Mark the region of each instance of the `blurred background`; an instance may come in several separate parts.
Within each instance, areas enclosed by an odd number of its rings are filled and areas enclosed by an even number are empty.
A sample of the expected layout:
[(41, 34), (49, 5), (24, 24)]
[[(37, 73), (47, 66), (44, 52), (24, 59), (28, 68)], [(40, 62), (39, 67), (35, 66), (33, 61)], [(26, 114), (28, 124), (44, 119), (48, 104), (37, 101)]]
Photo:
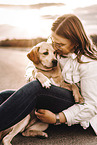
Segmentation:
[[(93, 35), (93, 39), (95, 34), (96, 36), (97, 34), (97, 0), (0, 0), (0, 41), (4, 40), (3, 41), (2, 43), (0, 43), (1, 46), (10, 46), (9, 42), (8, 44), (8, 40), (10, 40), (14, 39), (14, 41), (16, 41), (16, 39), (23, 39), (27, 39), (25, 42), (26, 43), (28, 39), (30, 39), (36, 40), (38, 38), (45, 38), (47, 39), (51, 32), (51, 30), (50, 32), (51, 26), (54, 21), (58, 16), (68, 13), (72, 13), (77, 15), (81, 20), (88, 35)], [(24, 46), (28, 45), (24, 43), (19, 46), (26, 45)], [(32, 45), (31, 41), (30, 43), (29, 41), (29, 46)], [(13, 42), (13, 45), (17, 44), (17, 43)], [(4, 41), (5, 40), (6, 40), (6, 44), (4, 44)], [(20, 42), (18, 40), (18, 46)]]

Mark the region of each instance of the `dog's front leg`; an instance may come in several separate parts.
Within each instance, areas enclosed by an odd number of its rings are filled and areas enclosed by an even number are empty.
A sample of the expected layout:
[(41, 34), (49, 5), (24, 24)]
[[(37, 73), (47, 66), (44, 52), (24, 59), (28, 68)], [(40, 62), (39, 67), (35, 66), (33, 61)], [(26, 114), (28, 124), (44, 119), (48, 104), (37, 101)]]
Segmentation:
[(74, 99), (75, 97), (75, 102), (77, 103), (80, 102), (78, 103), (83, 104), (84, 103), (84, 99), (81, 95), (77, 86), (75, 85), (77, 84), (72, 84), (72, 88)]
[(40, 72), (37, 72), (36, 77), (39, 81), (41, 83), (42, 87), (49, 88), (51, 86), (51, 82), (50, 79), (49, 79), (44, 75)]
[(12, 145), (11, 142), (14, 136), (16, 136), (19, 132), (25, 128), (28, 123), (30, 119), (30, 115), (27, 115), (24, 119), (12, 127), (12, 131), (3, 138), (2, 143), (5, 145)]

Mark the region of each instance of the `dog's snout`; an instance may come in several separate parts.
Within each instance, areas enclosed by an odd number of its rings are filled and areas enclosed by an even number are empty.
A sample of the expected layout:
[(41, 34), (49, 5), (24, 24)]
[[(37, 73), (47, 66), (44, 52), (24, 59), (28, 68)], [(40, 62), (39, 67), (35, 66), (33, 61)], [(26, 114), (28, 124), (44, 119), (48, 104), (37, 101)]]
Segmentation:
[(58, 62), (56, 59), (52, 60), (53, 66), (53, 67), (57, 66), (57, 62)]

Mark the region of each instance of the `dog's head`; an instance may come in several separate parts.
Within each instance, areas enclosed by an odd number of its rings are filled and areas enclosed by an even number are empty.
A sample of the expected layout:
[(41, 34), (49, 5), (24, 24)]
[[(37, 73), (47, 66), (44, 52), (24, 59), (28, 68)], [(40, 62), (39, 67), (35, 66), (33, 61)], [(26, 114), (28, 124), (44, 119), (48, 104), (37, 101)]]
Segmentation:
[(52, 46), (52, 45), (46, 42), (42, 42), (33, 47), (29, 53), (27, 55), (28, 58), (36, 64), (39, 64), (40, 63), (44, 66), (48, 68), (57, 66), (57, 61), (55, 51)]

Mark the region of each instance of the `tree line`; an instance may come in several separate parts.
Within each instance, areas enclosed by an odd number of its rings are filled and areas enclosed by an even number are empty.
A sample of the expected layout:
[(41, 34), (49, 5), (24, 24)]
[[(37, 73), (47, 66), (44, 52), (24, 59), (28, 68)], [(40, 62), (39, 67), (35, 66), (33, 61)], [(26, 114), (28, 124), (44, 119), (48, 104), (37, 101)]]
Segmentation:
[[(32, 47), (36, 45), (38, 43), (42, 42), (43, 41), (47, 41), (47, 39), (45, 38), (37, 37), (39, 38), (31, 39), (13, 39), (9, 40), (11, 39), (1, 40), (0, 43), (0, 47)], [(95, 45), (97, 46), (97, 35), (90, 35), (90, 37)]]

